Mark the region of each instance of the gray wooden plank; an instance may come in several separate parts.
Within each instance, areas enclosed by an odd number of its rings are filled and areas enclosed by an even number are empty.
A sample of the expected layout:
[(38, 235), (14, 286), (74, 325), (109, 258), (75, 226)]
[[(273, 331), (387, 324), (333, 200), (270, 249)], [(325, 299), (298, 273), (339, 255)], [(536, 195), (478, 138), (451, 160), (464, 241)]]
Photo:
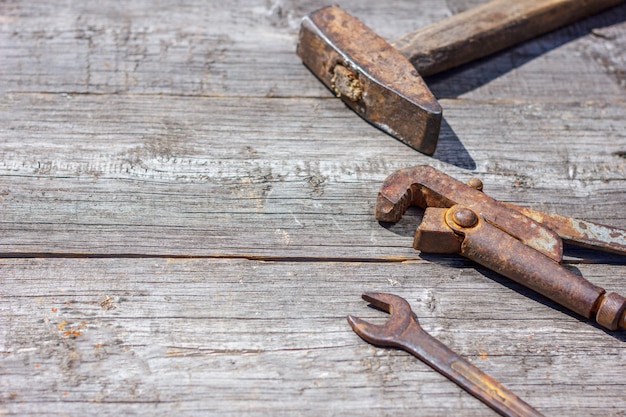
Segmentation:
[[(141, 1), (123, 5), (90, 1), (50, 6), (49, 2), (13, 0), (2, 4), (0, 56), (3, 61), (3, 70), (0, 74), (0, 91), (19, 91), (73, 93), (118, 93), (216, 96), (329, 97), (328, 93), (303, 66), (294, 52), (300, 18), (310, 11), (325, 5), (322, 1), (275, 1), (237, 0), (227, 4), (194, 0), (153, 2)], [(552, 33), (464, 69), (461, 74), (447, 75), (432, 85), (437, 96), (451, 97), (487, 84), (490, 95), (502, 98), (532, 95), (548, 99), (561, 95), (586, 99), (588, 90), (600, 91), (606, 98), (624, 96), (620, 85), (626, 64), (619, 58), (626, 49), (626, 40), (623, 35), (626, 5)], [(439, 20), (468, 6), (467, 2), (420, 1), (394, 1), (393, 5), (350, 0), (337, 3), (361, 19), (382, 36), (390, 40), (406, 32)]]
[[(381, 180), (398, 168), (429, 163), (462, 180), (476, 174), (483, 179), (487, 192), (496, 198), (617, 226), (626, 224), (623, 205), (626, 201), (624, 152), (626, 143), (625, 101), (607, 104), (568, 102), (541, 104), (522, 100), (485, 102), (473, 107), (462, 100), (445, 101), (449, 123), (442, 136), (441, 145), (434, 158), (418, 154), (364, 122), (333, 99), (249, 99), (244, 107), (238, 99), (177, 97), (11, 94), (0, 117), (2, 209), (0, 253), (63, 253), (118, 254), (290, 256), (379, 258), (393, 256), (416, 256), (410, 247), (410, 229), (399, 235), (382, 228), (373, 217), (373, 206)], [(489, 122), (476, 117), (477, 110), (490, 115)]]
[[(241, 260), (157, 259), (4, 259), (0, 311), (0, 381), (5, 415), (145, 414), (148, 409), (151, 414), (290, 415), (491, 415), (486, 407), (404, 352), (375, 348), (360, 340), (344, 321), (347, 314), (356, 314), (376, 322), (385, 318), (358, 297), (363, 290), (393, 292), (407, 297), (427, 330), (519, 394), (545, 414), (562, 416), (618, 414), (626, 406), (622, 373), (626, 358), (622, 351), (624, 332), (611, 335), (548, 304), (539, 303), (515, 285), (504, 286), (462, 263), (441, 264), (427, 261), (387, 264), (353, 262), (327, 263), (258, 262)], [(581, 272), (595, 279), (596, 275), (621, 277), (616, 290), (626, 292), (623, 266), (580, 265)]]

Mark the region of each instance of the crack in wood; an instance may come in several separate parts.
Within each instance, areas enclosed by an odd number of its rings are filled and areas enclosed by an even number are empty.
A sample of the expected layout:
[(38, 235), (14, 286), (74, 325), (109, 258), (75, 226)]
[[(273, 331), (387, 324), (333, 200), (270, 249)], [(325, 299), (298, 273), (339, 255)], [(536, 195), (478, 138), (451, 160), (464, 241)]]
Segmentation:
[(1, 252), (0, 258), (24, 259), (41, 258), (64, 259), (239, 259), (266, 262), (283, 262), (308, 263), (312, 262), (326, 263), (340, 262), (349, 263), (398, 263), (421, 260), (418, 256), (414, 257), (382, 257), (378, 258), (364, 257), (328, 257), (278, 256), (234, 254), (192, 255), (168, 254), (152, 254), (130, 253), (105, 254), (103, 253), (86, 253), (22, 252)]

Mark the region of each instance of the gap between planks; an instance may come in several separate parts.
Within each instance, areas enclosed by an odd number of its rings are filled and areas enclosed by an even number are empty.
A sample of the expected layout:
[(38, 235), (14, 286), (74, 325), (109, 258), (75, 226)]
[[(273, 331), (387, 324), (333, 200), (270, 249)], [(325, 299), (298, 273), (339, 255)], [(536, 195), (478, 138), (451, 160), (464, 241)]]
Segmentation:
[(420, 261), (420, 257), (383, 257), (379, 258), (351, 257), (306, 257), (298, 256), (294, 257), (284, 256), (251, 255), (233, 254), (198, 255), (162, 254), (122, 253), (115, 254), (93, 253), (65, 253), (43, 252), (32, 252), (16, 253), (4, 252), (0, 254), (0, 258), (5, 259), (24, 259), (41, 258), (64, 259), (87, 259), (91, 258), (96, 259), (159, 259), (237, 259), (266, 262), (327, 263), (339, 262), (352, 263), (398, 263), (414, 261)]

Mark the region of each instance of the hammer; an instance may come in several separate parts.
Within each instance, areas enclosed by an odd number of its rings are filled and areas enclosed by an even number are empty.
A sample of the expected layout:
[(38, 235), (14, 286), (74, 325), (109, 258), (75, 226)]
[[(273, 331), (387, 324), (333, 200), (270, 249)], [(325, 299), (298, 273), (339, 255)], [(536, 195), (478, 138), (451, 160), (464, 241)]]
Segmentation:
[(303, 62), (324, 84), (364, 119), (413, 148), (429, 156), (435, 152), (442, 119), (442, 108), (421, 77), (441, 72), (491, 54), (619, 4), (625, 0), (493, 0), (403, 36), (394, 42), (388, 43), (357, 19), (337, 6), (330, 6), (311, 13), (302, 20), (297, 51)]

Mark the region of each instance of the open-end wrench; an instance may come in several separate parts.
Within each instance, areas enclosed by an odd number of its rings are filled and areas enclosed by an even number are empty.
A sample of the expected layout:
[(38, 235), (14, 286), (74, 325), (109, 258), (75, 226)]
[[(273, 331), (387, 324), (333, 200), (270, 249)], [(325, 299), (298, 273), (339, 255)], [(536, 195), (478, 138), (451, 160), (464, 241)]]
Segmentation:
[(544, 416), (497, 381), (460, 356), (422, 329), (417, 320), (408, 302), (397, 295), (381, 293), (363, 293), (362, 298), (377, 308), (390, 313), (390, 319), (383, 325), (372, 324), (352, 316), (348, 316), (348, 321), (353, 330), (363, 339), (369, 343), (381, 347), (397, 347), (409, 352), (483, 402), (501, 415), (509, 417), (538, 416)]

